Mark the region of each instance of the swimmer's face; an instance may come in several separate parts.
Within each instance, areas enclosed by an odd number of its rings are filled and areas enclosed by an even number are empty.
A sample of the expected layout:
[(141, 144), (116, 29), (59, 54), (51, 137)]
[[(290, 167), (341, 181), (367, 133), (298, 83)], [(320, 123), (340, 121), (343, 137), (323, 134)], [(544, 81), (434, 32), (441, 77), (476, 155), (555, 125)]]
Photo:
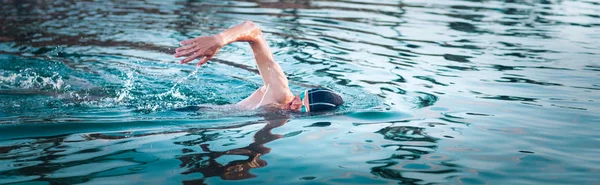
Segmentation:
[(296, 96), (295, 97), (290, 104), (290, 110), (297, 112), (309, 112), (309, 102), (307, 94), (307, 89)]

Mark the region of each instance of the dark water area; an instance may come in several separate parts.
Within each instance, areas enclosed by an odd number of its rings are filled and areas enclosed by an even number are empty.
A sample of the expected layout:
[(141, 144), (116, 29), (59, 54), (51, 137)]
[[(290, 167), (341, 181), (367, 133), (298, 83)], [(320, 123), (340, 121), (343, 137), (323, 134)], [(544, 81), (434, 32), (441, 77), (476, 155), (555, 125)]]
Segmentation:
[[(371, 184), (600, 184), (600, 61), (600, 2), (593, 0), (511, 0), (305, 1), (301, 0), (255, 1), (4, 1), (0, 5), (0, 184)], [(225, 46), (212, 62), (197, 69), (194, 64), (182, 65), (172, 55), (181, 40), (217, 33), (244, 20), (252, 20), (261, 27), (276, 59), (284, 70), (295, 93), (305, 89), (305, 84), (325, 86), (340, 91), (347, 103), (338, 111), (322, 115), (258, 115), (254, 112), (209, 111), (185, 112), (172, 110), (193, 105), (224, 105), (238, 102), (262, 85), (250, 48), (245, 42)]]

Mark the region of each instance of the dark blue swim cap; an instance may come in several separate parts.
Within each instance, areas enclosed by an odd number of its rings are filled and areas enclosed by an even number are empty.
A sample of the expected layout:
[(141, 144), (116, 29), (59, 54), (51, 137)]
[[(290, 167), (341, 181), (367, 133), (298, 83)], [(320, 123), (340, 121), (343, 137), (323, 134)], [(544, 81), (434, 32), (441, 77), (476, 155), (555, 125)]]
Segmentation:
[(308, 90), (309, 104), (310, 113), (311, 112), (316, 112), (333, 110), (337, 108), (339, 106), (344, 103), (342, 97), (338, 94), (329, 89), (323, 88), (314, 88), (316, 89), (312, 89)]

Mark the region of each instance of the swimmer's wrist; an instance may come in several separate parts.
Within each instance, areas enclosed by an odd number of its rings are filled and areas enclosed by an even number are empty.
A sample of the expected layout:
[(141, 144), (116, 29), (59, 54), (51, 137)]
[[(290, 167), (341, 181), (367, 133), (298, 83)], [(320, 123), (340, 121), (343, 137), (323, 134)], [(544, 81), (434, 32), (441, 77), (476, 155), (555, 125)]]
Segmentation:
[(228, 42), (227, 44), (224, 40), (224, 38), (222, 34), (224, 32), (220, 32), (222, 33), (219, 33), (215, 35), (214, 36), (219, 46), (222, 47), (228, 44)]

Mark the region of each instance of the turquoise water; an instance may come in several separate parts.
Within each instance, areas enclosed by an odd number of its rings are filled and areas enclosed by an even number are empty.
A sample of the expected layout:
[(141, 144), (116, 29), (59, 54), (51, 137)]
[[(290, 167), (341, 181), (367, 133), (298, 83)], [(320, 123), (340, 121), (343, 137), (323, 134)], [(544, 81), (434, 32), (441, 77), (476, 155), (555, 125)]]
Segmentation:
[[(110, 1), (48, 1), (40, 2), (2, 1), (0, 25), (0, 184), (370, 184), (600, 184), (600, 118), (599, 114), (600, 84), (600, 3), (592, 0), (520, 0), (490, 1), (468, 0), (429, 1), (178, 1), (144, 2)], [(248, 44), (237, 43), (224, 47), (212, 62), (198, 69), (193, 64), (181, 65), (172, 55), (180, 40), (215, 33), (245, 20), (252, 20), (261, 26), (277, 60), (287, 74), (294, 92), (300, 92), (307, 85), (321, 85), (340, 91), (347, 102), (341, 110), (323, 115), (266, 115), (255, 112), (226, 112), (220, 111), (182, 112), (175, 109), (193, 105), (228, 104), (242, 100), (262, 84), (256, 73), (252, 53)]]

